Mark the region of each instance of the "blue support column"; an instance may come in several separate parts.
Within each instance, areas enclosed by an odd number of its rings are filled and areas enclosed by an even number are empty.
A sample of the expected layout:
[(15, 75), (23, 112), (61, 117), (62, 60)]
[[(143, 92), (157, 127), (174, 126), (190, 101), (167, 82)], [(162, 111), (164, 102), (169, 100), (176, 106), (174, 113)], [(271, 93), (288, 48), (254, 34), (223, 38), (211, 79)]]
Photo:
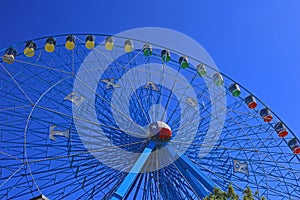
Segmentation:
[(179, 156), (176, 152), (172, 147), (168, 146), (167, 148), (170, 154), (173, 158), (177, 158), (178, 159), (174, 163), (184, 176), (186, 177), (190, 184), (193, 188), (198, 194), (201, 198), (207, 196), (208, 192), (213, 193), (214, 188), (216, 187), (221, 188), (202, 172), (200, 170), (191, 160), (184, 155)]
[(208, 195), (210, 193), (200, 184), (199, 184), (198, 180), (193, 177), (191, 173), (180, 164), (181, 163), (176, 161), (175, 164), (176, 166), (185, 177), (185, 178), (191, 186), (193, 189), (201, 199), (202, 199)]
[(150, 155), (153, 149), (155, 148), (156, 144), (154, 141), (151, 141), (141, 154), (134, 165), (131, 170), (127, 175), (117, 190), (114, 194), (112, 198), (112, 200), (120, 200), (125, 199), (137, 178), (143, 167)]

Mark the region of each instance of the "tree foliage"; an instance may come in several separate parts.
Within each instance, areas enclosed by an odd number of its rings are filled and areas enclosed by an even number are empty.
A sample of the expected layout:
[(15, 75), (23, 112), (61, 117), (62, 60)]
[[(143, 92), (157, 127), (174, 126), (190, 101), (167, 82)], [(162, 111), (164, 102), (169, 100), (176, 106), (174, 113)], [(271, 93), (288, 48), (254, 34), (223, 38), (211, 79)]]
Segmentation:
[[(213, 194), (209, 194), (208, 196), (203, 199), (206, 200), (238, 200), (240, 199), (238, 194), (236, 194), (234, 189), (231, 184), (230, 186), (229, 184), (227, 192), (225, 192), (218, 188), (214, 188), (214, 190)], [(242, 199), (245, 200), (255, 200), (252, 192), (250, 188), (248, 187), (243, 191), (243, 195)], [(260, 200), (266, 200), (266, 198), (265, 197), (261, 197)]]

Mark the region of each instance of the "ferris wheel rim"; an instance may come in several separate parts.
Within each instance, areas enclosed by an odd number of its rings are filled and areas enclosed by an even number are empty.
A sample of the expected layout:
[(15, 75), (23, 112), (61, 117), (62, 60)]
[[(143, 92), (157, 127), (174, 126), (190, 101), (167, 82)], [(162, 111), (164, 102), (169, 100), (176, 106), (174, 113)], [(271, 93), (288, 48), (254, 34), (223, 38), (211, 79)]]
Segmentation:
[[(222, 75), (233, 83), (237, 83), (245, 92), (246, 90), (246, 93), (253, 95), (255, 97), (256, 97), (257, 101), (261, 103), (264, 107), (268, 108), (261, 100), (247, 90), (246, 88), (239, 84), (235, 81), (229, 77), (222, 73), (220, 71), (220, 75), (221, 73)], [(293, 136), (297, 138), (294, 133), (290, 130), (288, 126), (285, 127), (289, 130), (289, 133), (293, 135)], [(283, 121), (271, 110), (270, 110), (275, 117), (280, 121)], [(64, 35), (55, 36), (57, 37), (61, 37), (69, 35), (70, 34), (62, 34)], [(76, 35), (84, 36), (85, 34), (73, 34)], [(111, 36), (109, 35), (98, 35), (101, 36)], [(43, 37), (40, 39), (44, 39), (48, 37)], [(4, 62), (1, 59), (0, 63)], [(173, 60), (173, 61), (177, 63), (177, 61)], [(21, 43), (19, 44), (23, 44), (25, 43)], [(238, 98), (242, 99), (241, 97)], [(89, 34), (87, 34), (87, 35), (91, 35)], [(300, 158), (298, 157), (297, 157), (298, 159)], [(19, 54), (18, 56), (20, 56)], [(191, 59), (193, 59), (192, 57)]]

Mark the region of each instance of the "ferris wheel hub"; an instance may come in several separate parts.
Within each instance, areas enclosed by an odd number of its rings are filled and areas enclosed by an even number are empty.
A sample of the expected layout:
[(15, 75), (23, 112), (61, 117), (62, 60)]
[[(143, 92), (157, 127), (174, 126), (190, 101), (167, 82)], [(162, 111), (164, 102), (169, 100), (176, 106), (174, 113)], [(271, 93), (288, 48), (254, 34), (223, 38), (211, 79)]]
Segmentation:
[(170, 127), (165, 122), (161, 121), (155, 121), (157, 122), (150, 123), (148, 127), (148, 136), (154, 139), (166, 140), (170, 140), (172, 136), (172, 131)]

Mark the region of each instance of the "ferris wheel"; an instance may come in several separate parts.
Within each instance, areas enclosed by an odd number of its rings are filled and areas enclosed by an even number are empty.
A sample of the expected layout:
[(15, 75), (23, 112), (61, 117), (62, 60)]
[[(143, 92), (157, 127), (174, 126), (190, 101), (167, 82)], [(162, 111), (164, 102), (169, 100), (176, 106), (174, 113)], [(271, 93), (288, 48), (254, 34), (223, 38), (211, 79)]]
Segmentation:
[(44, 37), (26, 41), (1, 50), (2, 56), (0, 63), (0, 161), (0, 199), (202, 199), (218, 187), (225, 191), (230, 183), (240, 195), (247, 186), (251, 188), (258, 200), (263, 196), (269, 199), (300, 199), (300, 146), (299, 139), (271, 109), (245, 88), (218, 70), (215, 64), (203, 48), (182, 34), (163, 29), (147, 29), (127, 30), (117, 35), (99, 34), (69, 34)]

